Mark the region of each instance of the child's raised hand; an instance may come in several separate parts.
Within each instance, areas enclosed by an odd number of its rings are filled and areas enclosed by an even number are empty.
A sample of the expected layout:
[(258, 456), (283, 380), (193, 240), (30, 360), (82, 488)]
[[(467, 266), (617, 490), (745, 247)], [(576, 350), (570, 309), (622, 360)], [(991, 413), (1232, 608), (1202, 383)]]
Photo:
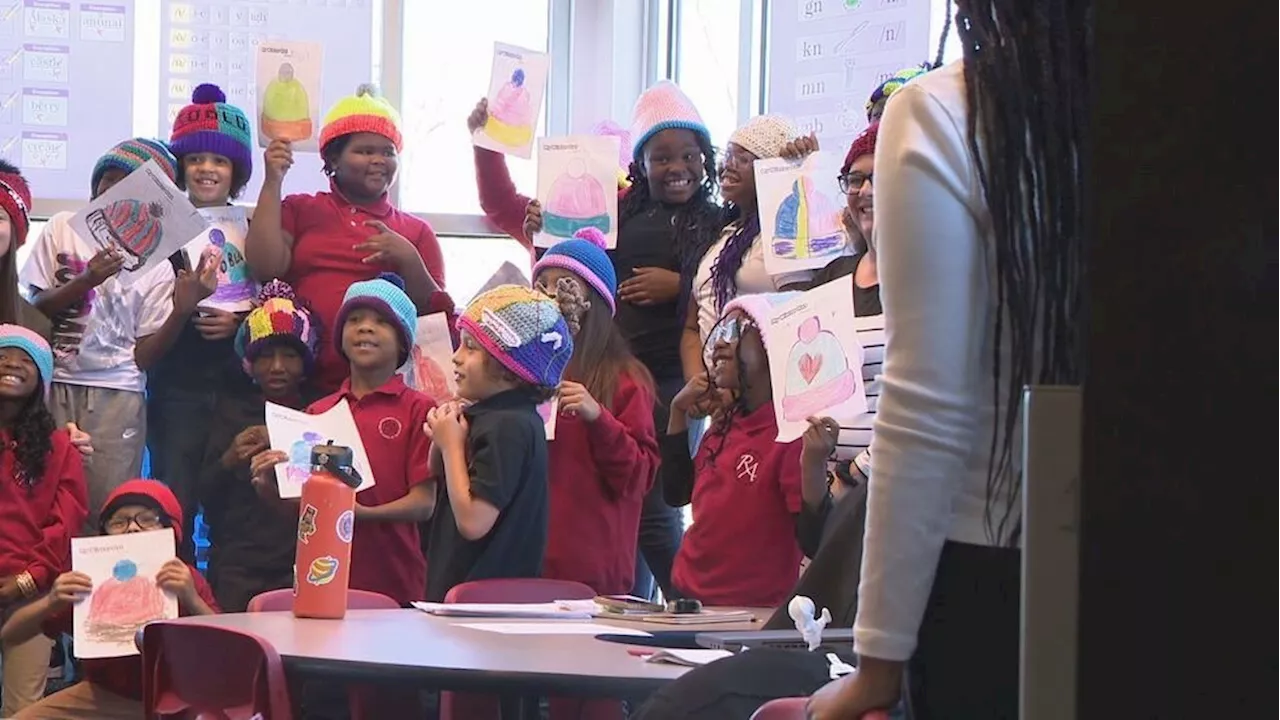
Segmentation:
[(694, 376), (674, 397), (671, 404), (671, 410), (688, 415), (695, 414), (694, 412), (700, 404), (710, 398), (709, 390), (711, 386), (708, 374), (704, 372)]
[(487, 107), (488, 102), (487, 98), (481, 98), (467, 119), (467, 125), (469, 133), (474, 134), (486, 124), (488, 118)]
[(448, 403), (431, 409), (428, 414), (425, 428), (434, 443), (440, 448), (442, 452), (461, 447), (465, 444), (468, 428), (468, 424), (460, 405), (456, 403)]
[(583, 384), (566, 380), (561, 382), (558, 390), (560, 411), (579, 416), (587, 422), (595, 422), (601, 414), (601, 406), (591, 395)]
[(49, 596), (51, 605), (54, 610), (59, 610), (82, 600), (92, 593), (93, 587), (92, 579), (84, 573), (72, 571), (60, 574), (53, 582)]
[(72, 446), (83, 456), (89, 456), (93, 454), (94, 450), (91, 443), (91, 436), (87, 433), (79, 429), (76, 423), (72, 422), (67, 422), (66, 427), (69, 434)]
[(819, 144), (816, 133), (812, 132), (807, 136), (802, 136), (795, 139), (785, 145), (780, 154), (781, 157), (790, 160), (801, 160), (819, 149)]
[(223, 458), (224, 467), (231, 467), (249, 460), (269, 448), (269, 438), (265, 424), (249, 427), (239, 433), (233, 440)]
[(281, 182), (293, 164), (293, 156), (291, 142), (283, 140), (273, 140), (264, 152), (264, 165), (266, 169), (266, 179), (270, 182)]
[(524, 233), (527, 238), (531, 238), (543, 229), (543, 217), (540, 203), (536, 199), (530, 200), (526, 208), (526, 214), (523, 226)]
[(119, 273), (124, 267), (126, 260), (125, 254), (115, 245), (111, 244), (98, 251), (89, 261), (82, 274), (89, 284), (94, 287), (100, 286), (103, 282)]
[(809, 426), (802, 435), (802, 463), (825, 463), (834, 451), (837, 445), (839, 434), (839, 425), (834, 419), (827, 417), (808, 417), (807, 421)]
[(187, 316), (194, 312), (200, 302), (212, 295), (217, 285), (217, 271), (221, 258), (221, 251), (214, 253), (202, 253), (194, 271), (179, 270), (174, 284), (173, 295), (174, 312)]
[(177, 558), (173, 558), (166, 562), (157, 573), (156, 582), (160, 588), (175, 595), (183, 607), (190, 606), (198, 596), (195, 589), (194, 580), (190, 569), (184, 562)]

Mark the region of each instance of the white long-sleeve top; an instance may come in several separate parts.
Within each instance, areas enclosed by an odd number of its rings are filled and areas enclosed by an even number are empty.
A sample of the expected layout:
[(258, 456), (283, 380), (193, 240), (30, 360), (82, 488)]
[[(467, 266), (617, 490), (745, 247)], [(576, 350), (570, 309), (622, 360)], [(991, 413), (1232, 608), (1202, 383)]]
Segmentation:
[[(993, 235), (975, 161), (967, 142), (967, 104), (962, 60), (917, 78), (892, 95), (881, 123), (875, 162), (875, 242), (886, 325), (886, 344), (881, 393), (871, 449), (874, 465), (869, 486), (868, 511), (854, 647), (859, 654), (890, 660), (907, 660), (913, 652), (943, 543), (947, 540), (986, 545), (999, 544), (986, 520), (988, 474), (995, 413), (992, 376), (996, 294)], [(997, 521), (1003, 512), (1004, 499), (992, 501)]]

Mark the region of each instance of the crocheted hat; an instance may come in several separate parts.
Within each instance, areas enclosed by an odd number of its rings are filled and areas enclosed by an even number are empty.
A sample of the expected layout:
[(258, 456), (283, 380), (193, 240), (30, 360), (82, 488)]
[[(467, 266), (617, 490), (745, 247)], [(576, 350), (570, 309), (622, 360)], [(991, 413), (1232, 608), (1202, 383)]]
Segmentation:
[(773, 236), (773, 251), (776, 256), (791, 259), (801, 259), (826, 256), (838, 254), (846, 245), (846, 238), (840, 221), (841, 211), (825, 194), (816, 189), (813, 179), (802, 174), (793, 182), (791, 192), (784, 198), (777, 211)]
[(282, 62), (277, 71), (277, 76), (269, 82), (263, 92), (263, 99), (260, 117), (260, 125), (263, 135), (273, 140), (299, 141), (309, 139), (314, 131), (310, 99), (306, 88), (300, 80), (295, 77), (292, 62)]
[(105, 534), (105, 527), (112, 514), (121, 507), (129, 505), (140, 505), (164, 513), (180, 544), (182, 539), (183, 517), (182, 507), (169, 487), (160, 481), (149, 479), (132, 479), (121, 484), (109, 494), (99, 513), (100, 531)]
[(531, 141), (534, 130), (536, 109), (532, 107), (528, 90), (524, 85), (526, 77), (524, 69), (516, 68), (507, 82), (500, 87), (493, 101), (489, 104), (488, 115), (484, 129), (486, 134), (504, 145), (515, 147), (522, 146)]
[(352, 283), (347, 290), (335, 320), (334, 329), (334, 341), (339, 354), (346, 360), (342, 345), (342, 331), (348, 315), (356, 308), (370, 308), (395, 323), (400, 343), (400, 352), (397, 367), (402, 366), (408, 359), (416, 341), (417, 307), (404, 291), (404, 280), (394, 273), (383, 273), (373, 279)]
[(654, 134), (669, 129), (686, 129), (695, 132), (710, 144), (710, 133), (693, 103), (676, 84), (668, 80), (662, 80), (645, 90), (635, 102), (631, 129), (632, 147), (632, 159), (638, 161), (641, 157), (644, 145)]
[(768, 114), (753, 117), (744, 125), (733, 132), (729, 139), (729, 143), (738, 145), (760, 159), (775, 158), (780, 156), (784, 147), (798, 136), (798, 132), (790, 120), (780, 115)]
[(789, 421), (801, 421), (850, 398), (856, 391), (858, 382), (848, 364), (848, 360), (839, 341), (831, 331), (822, 328), (818, 316), (813, 316), (799, 326), (797, 342), (791, 349), (786, 362), (785, 391), (782, 404), (784, 418)]
[(911, 80), (930, 71), (932, 67), (928, 62), (920, 65), (900, 70), (882, 82), (872, 93), (865, 106), (868, 121), (871, 122), (878, 118), (883, 112), (888, 99), (891, 95)]
[(610, 221), (604, 189), (596, 178), (588, 173), (585, 162), (575, 159), (570, 164), (568, 170), (553, 181), (543, 209), (543, 229), (547, 234), (563, 238), (570, 238), (584, 228), (595, 228), (604, 234), (610, 230)]
[(17, 348), (27, 353), (36, 365), (40, 380), (43, 385), (46, 397), (49, 391), (54, 370), (54, 365), (52, 351), (48, 342), (37, 333), (18, 325), (10, 324), (0, 324), (0, 348)]
[(867, 155), (874, 155), (878, 133), (879, 122), (872, 122), (852, 143), (840, 171), (842, 175), (848, 172), (854, 162), (860, 157)]
[(31, 201), (29, 185), (18, 168), (0, 159), (0, 207), (7, 213), (12, 228), (11, 237), (12, 250), (19, 248), (25, 243), (29, 228)]
[(246, 373), (250, 372), (252, 364), (270, 342), (287, 342), (295, 346), (301, 355), (307, 372), (311, 370), (316, 352), (319, 332), (311, 312), (298, 302), (291, 286), (277, 279), (265, 284), (259, 293), (257, 306), (250, 311), (237, 332), (235, 340), (235, 349), (242, 362)]
[(741, 295), (726, 303), (720, 315), (720, 320), (726, 318), (732, 311), (737, 310), (749, 316), (757, 327), (767, 351), (768, 329), (769, 325), (768, 318), (772, 308), (789, 301), (798, 296), (801, 292), (795, 291)]
[(162, 220), (164, 207), (156, 202), (148, 202), (132, 199), (114, 201), (102, 208), (90, 212), (86, 223), (92, 228), (104, 228), (110, 240), (132, 257), (133, 261), (125, 264), (125, 270), (134, 271), (142, 267), (159, 247), (163, 237)]
[(555, 302), (544, 295), (529, 288), (515, 285), (502, 285), (476, 297), (458, 319), (459, 330), (465, 330), (505, 367), (524, 381), (546, 389), (557, 386), (573, 353), (573, 343), (570, 331)]
[(165, 144), (159, 141), (146, 138), (133, 138), (119, 143), (100, 158), (92, 170), (90, 193), (94, 194), (103, 175), (110, 169), (119, 169), (128, 174), (136, 170), (149, 160), (155, 160), (157, 164), (173, 183), (177, 181), (176, 159)]
[(322, 150), (336, 138), (353, 133), (366, 132), (378, 134), (390, 140), (398, 151), (402, 150), (401, 119), (399, 113), (387, 100), (379, 95), (376, 86), (369, 84), (361, 84), (354, 95), (339, 100), (329, 111), (324, 118), (320, 134), (319, 143)]
[(544, 268), (555, 267), (567, 270), (577, 275), (594, 288), (608, 303), (611, 315), (616, 312), (615, 297), (617, 288), (616, 273), (611, 261), (605, 253), (606, 239), (598, 229), (592, 227), (579, 230), (572, 239), (562, 241), (553, 245), (533, 267), (534, 277)]
[(252, 174), (252, 149), (250, 122), (242, 110), (235, 106), (227, 103), (225, 94), (217, 85), (206, 83), (197, 86), (192, 95), (192, 103), (181, 110), (174, 121), (169, 145), (172, 152), (179, 160), (185, 155), (204, 152), (213, 153), (228, 158), (234, 167), (243, 168), (245, 177)]

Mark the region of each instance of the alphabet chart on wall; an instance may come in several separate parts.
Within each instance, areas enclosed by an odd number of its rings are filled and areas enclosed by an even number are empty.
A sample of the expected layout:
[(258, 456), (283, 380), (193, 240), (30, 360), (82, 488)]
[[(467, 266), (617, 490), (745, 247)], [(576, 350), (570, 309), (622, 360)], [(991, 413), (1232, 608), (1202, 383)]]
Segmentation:
[(770, 11), (767, 96), (768, 110), (790, 116), (804, 133), (816, 132), (822, 147), (843, 150), (867, 124), (865, 104), (872, 91), (885, 79), (900, 70), (931, 59), (930, 0), (774, 0)]

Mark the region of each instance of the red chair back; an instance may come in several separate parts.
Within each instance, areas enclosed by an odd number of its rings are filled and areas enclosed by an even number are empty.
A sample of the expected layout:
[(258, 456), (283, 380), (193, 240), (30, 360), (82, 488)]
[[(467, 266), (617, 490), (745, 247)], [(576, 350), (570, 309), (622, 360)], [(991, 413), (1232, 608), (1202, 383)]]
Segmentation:
[(595, 598), (596, 592), (585, 584), (572, 581), (536, 578), (507, 578), (480, 580), (463, 583), (454, 587), (446, 594), (444, 603), (545, 603), (560, 600), (581, 600)]
[[(761, 707), (752, 715), (750, 720), (806, 720), (806, 706), (808, 698), (798, 697), (771, 700)], [(889, 720), (889, 714), (882, 710), (875, 710), (861, 715), (861, 720)]]
[(293, 720), (286, 678), (279, 655), (269, 643), (255, 635), (219, 626), (155, 621), (144, 628), (142, 641), (143, 687), (145, 717), (154, 718), (171, 716), (208, 718), (212, 720)]
[[(248, 602), (247, 612), (291, 611), (293, 607), (294, 597), (292, 589), (286, 588), (259, 593)], [(347, 594), (347, 608), (356, 610), (399, 609), (401, 605), (393, 599), (380, 593), (350, 589)]]

